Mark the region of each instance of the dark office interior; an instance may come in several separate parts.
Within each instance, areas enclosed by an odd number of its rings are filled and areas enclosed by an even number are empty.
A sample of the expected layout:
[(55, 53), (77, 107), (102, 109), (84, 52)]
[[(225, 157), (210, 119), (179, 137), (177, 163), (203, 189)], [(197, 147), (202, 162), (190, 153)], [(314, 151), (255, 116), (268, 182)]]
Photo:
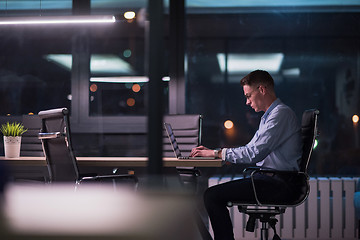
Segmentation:
[[(117, 20), (112, 25), (50, 25), (0, 25), (0, 121), (20, 120), (22, 116), (49, 109), (64, 107), (69, 109), (74, 150), (77, 156), (149, 156), (149, 138), (151, 123), (164, 115), (185, 114), (201, 114), (203, 119), (201, 143), (209, 148), (245, 146), (257, 129), (262, 113), (255, 113), (246, 103), (240, 80), (252, 70), (265, 69), (273, 76), (278, 97), (294, 110), (300, 122), (303, 111), (307, 109), (319, 109), (321, 113), (319, 120), (319, 137), (316, 143), (309, 168), (310, 177), (358, 177), (360, 173), (359, 123), (353, 121), (353, 116), (360, 114), (360, 5), (357, 0), (337, 1), (287, 1), (281, 0), (267, 1), (235, 1), (163, 0), (162, 24), (155, 28), (162, 42), (161, 46), (151, 41), (148, 4), (152, 1), (140, 0), (125, 1), (113, 0), (30, 0), (26, 1), (0, 0), (0, 17), (91, 15), (115, 15)], [(240, 173), (245, 166), (226, 166), (211, 170), (208, 174), (232, 175)], [(155, 93), (150, 83), (152, 79), (152, 64), (161, 64), (155, 75), (163, 80), (154, 86), (161, 90)], [(131, 19), (125, 19), (124, 12), (133, 11), (136, 15)], [(234, 125), (230, 130), (224, 127), (225, 120), (231, 120)], [(160, 62), (148, 57), (161, 54)]]
[[(358, 85), (358, 59), (359, 17), (357, 4), (336, 6), (329, 5), (313, 6), (301, 3), (297, 6), (289, 6), (281, 1), (285, 6), (251, 6), (251, 2), (240, 3), (225, 1), (222, 6), (186, 1), (184, 17), (171, 21), (169, 14), (169, 2), (164, 3), (164, 58), (162, 69), (164, 77), (174, 76), (170, 81), (164, 81), (164, 114), (175, 114), (194, 113), (204, 115), (202, 144), (211, 147), (239, 146), (247, 143), (256, 129), (260, 115), (246, 106), (239, 80), (251, 70), (262, 67), (268, 68), (274, 78), (279, 98), (294, 109), (300, 118), (304, 109), (317, 108), (321, 110), (320, 129), (321, 134), (311, 167), (312, 174), (350, 176), (358, 174), (358, 129), (350, 118), (359, 112)], [(59, 107), (67, 107), (71, 110), (75, 150), (80, 155), (109, 156), (147, 156), (146, 128), (148, 83), (135, 81), (126, 83), (92, 82), (95, 77), (146, 76), (148, 51), (146, 27), (143, 16), (147, 5), (146, 1), (91, 1), (91, 14), (120, 14), (131, 9), (140, 15), (133, 20), (122, 19), (110, 26), (72, 27), (1, 26), (1, 84), (2, 120), (8, 115), (16, 116)], [(35, 1), (22, 5), (20, 1), (8, 1), (0, 6), (1, 16), (13, 16), (54, 15), (71, 13), (71, 1), (40, 1), (41, 5)], [(231, 133), (222, 126), (228, 118), (235, 123)], [(184, 58), (183, 72), (177, 70), (175, 65)], [(247, 59), (255, 66), (242, 66), (240, 61)], [(174, 29), (185, 33), (174, 40)], [(183, 45), (183, 51), (173, 49)], [(269, 60), (264, 62), (257, 62), (259, 58)], [(101, 64), (106, 64), (108, 68), (101, 68)]]

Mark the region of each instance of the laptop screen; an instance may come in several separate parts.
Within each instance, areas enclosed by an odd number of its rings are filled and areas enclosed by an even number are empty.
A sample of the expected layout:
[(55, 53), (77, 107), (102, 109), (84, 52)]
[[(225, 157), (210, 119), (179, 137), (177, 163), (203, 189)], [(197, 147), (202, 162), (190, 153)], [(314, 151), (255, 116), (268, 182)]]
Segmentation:
[(178, 146), (175, 136), (173, 132), (173, 130), (170, 124), (168, 123), (164, 123), (165, 129), (169, 138), (170, 142), (176, 157), (178, 157), (176, 158), (182, 157), (181, 152)]

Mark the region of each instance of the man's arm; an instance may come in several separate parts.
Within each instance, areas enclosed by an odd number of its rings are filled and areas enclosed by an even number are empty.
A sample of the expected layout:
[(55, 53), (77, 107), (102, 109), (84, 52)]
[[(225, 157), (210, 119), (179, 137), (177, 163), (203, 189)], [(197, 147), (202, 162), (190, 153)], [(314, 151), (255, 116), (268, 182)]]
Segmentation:
[(214, 150), (207, 148), (203, 146), (198, 146), (200, 147), (193, 148), (190, 154), (190, 157), (195, 157), (199, 156), (204, 157), (209, 157), (222, 158), (222, 150)]

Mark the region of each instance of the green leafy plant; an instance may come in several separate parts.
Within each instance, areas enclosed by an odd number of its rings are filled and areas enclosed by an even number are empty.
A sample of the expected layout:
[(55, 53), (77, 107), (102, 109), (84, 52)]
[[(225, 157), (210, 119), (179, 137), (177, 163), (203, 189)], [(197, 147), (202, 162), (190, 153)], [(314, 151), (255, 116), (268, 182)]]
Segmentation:
[(28, 130), (26, 129), (25, 129), (22, 123), (19, 123), (15, 122), (11, 123), (7, 122), (7, 123), (1, 125), (0, 131), (1, 131), (4, 136), (20, 136)]

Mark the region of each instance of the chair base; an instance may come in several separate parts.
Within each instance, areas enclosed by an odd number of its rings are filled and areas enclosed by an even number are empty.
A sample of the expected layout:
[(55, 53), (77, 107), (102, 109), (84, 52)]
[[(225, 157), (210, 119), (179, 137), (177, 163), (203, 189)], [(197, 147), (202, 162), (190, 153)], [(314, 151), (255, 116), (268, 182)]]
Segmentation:
[(250, 216), (249, 217), (246, 227), (246, 231), (253, 232), (254, 233), (256, 220), (257, 220), (258, 218), (262, 225), (261, 230), (261, 240), (268, 240), (269, 232), (269, 228), (272, 227), (274, 231), (274, 235), (273, 240), (280, 240), (280, 237), (277, 235), (275, 226), (278, 221), (274, 216), (279, 215), (285, 212), (286, 208), (284, 207), (264, 207), (246, 206), (238, 205), (238, 211), (246, 214)]

